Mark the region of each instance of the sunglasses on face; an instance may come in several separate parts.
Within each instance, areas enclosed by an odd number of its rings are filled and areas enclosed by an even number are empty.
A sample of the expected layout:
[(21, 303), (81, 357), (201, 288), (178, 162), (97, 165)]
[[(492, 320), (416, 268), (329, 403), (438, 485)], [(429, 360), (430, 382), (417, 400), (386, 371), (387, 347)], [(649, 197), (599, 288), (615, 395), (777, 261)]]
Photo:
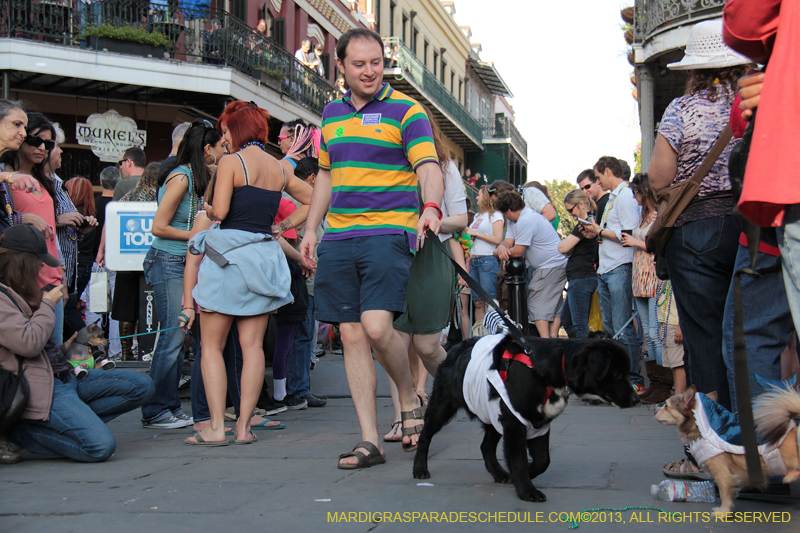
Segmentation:
[(121, 159), (123, 160), (118, 161), (118, 165), (121, 166), (127, 161), (129, 161), (129, 159)]
[(29, 133), (26, 137), (24, 142), (32, 147), (37, 148), (43, 144), (46, 151), (52, 151), (54, 148), (56, 143), (52, 140), (44, 140), (37, 136)]
[(283, 140), (293, 138), (293, 136), (283, 136), (279, 135), (278, 138), (279, 140)]
[(586, 191), (590, 190), (593, 184), (588, 184), (584, 186), (581, 188)]

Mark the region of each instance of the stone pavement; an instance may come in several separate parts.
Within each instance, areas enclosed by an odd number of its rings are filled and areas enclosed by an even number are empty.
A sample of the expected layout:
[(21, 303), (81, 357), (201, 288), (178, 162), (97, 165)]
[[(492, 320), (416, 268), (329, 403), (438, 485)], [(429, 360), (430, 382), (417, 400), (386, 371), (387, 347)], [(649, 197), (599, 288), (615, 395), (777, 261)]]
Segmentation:
[[(681, 457), (681, 445), (674, 427), (659, 426), (646, 406), (623, 410), (611, 407), (584, 405), (574, 397), (563, 415), (552, 424), (550, 468), (534, 482), (547, 496), (548, 502), (537, 504), (518, 501), (512, 486), (494, 484), (483, 466), (479, 448), (482, 434), (479, 422), (469, 422), (463, 412), (433, 440), (429, 465), (432, 477), (425, 486), (411, 477), (412, 454), (403, 453), (399, 444), (386, 444), (387, 464), (364, 470), (347, 471), (336, 469), (337, 455), (351, 449), (361, 438), (350, 398), (332, 398), (325, 408), (286, 412), (274, 418), (287, 423), (285, 431), (259, 431), (259, 441), (253, 445), (198, 449), (183, 444), (189, 430), (143, 430), (136, 411), (110, 423), (118, 442), (116, 454), (105, 464), (79, 464), (62, 459), (27, 460), (17, 465), (0, 465), (0, 532), (126, 532), (310, 531), (375, 532), (539, 530), (567, 533), (570, 522), (557, 522), (559, 512), (574, 513), (594, 508), (656, 507), (681, 514), (673, 523), (660, 522), (658, 511), (624, 511), (590, 516), (605, 523), (582, 523), (577, 531), (587, 533), (618, 531), (677, 532), (752, 531), (760, 533), (798, 530), (800, 503), (797, 486), (784, 502), (737, 500), (737, 511), (765, 513), (741, 516), (745, 523), (717, 523), (710, 511), (712, 504), (655, 502), (650, 495), (650, 485), (662, 481), (661, 464)], [(339, 396), (347, 392), (341, 356), (327, 355), (312, 373), (312, 389), (318, 393)], [(414, 523), (373, 523), (371, 513), (405, 513)], [(380, 428), (388, 430), (392, 420), (391, 401), (384, 397), (379, 399)], [(485, 523), (451, 523), (432, 513), (447, 513), (447, 520), (489, 520)], [(777, 517), (787, 523), (753, 523), (756, 518), (765, 520)], [(507, 523), (519, 519), (538, 523)], [(334, 517), (351, 520), (333, 522)]]

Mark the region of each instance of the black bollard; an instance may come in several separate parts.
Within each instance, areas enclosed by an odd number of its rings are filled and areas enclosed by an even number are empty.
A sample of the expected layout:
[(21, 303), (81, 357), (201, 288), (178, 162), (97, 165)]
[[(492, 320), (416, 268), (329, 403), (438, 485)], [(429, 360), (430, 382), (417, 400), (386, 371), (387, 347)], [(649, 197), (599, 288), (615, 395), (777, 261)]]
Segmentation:
[(528, 318), (525, 274), (526, 266), (523, 258), (510, 258), (506, 264), (507, 280), (509, 298), (508, 313), (511, 319), (518, 323), (524, 330), (528, 330)]

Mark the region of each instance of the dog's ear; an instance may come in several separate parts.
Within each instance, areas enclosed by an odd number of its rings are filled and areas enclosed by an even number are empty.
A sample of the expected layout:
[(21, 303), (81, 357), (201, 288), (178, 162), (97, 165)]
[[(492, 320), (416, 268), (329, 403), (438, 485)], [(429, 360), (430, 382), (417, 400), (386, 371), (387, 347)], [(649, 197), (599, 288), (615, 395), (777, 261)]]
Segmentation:
[(589, 368), (593, 376), (597, 379), (601, 379), (606, 376), (611, 365), (612, 359), (609, 354), (599, 350), (593, 350), (589, 355)]
[(98, 318), (92, 325), (94, 326), (98, 326), (99, 322), (100, 324), (101, 318)]
[(696, 388), (694, 385), (690, 385), (683, 394), (679, 403), (680, 410), (684, 412), (689, 412), (693, 409), (694, 405), (695, 398), (696, 392)]
[(713, 391), (705, 394), (708, 397), (715, 402), (719, 401), (718, 400), (718, 395), (717, 391)]

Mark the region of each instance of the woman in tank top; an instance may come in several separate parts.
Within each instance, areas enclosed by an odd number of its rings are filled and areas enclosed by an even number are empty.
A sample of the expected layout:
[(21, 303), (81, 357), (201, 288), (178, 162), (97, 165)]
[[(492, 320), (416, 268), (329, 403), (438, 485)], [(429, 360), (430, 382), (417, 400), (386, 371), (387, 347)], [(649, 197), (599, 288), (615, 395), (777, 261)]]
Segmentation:
[(152, 359), (150, 373), (156, 386), (156, 391), (150, 402), (141, 407), (144, 427), (167, 429), (185, 427), (193, 422), (183, 411), (178, 393), (178, 386), (184, 355), (184, 334), (179, 328), (178, 314), (182, 306), (183, 276), (188, 241), (197, 211), (198, 199), (202, 197), (209, 182), (209, 172), (204, 160), (204, 146), (218, 144), (220, 137), (209, 121), (197, 119), (186, 132), (174, 161), (162, 169), (158, 178), (158, 209), (155, 215), (152, 228), (153, 242), (143, 263), (145, 279), (152, 287), (161, 329), (167, 330), (160, 334)]
[(291, 301), (289, 267), (277, 241), (272, 236), (272, 228), (283, 190), (306, 206), (310, 203), (312, 189), (307, 184), (284, 171), (279, 161), (266, 153), (264, 144), (268, 136), (268, 113), (252, 103), (237, 101), (230, 103), (218, 120), (218, 126), (231, 153), (220, 161), (210, 204), (205, 206), (208, 217), (220, 221), (219, 225), (194, 237), (189, 244), (191, 253), (205, 253), (198, 274), (198, 282), (192, 294), (201, 311), (200, 316), (203, 348), (202, 371), (211, 417), (210, 426), (186, 440), (191, 445), (226, 445), (224, 424), (227, 384), (222, 352), (232, 323), (236, 320), (243, 357), (240, 409), (235, 431), (235, 444), (248, 444), (258, 440), (250, 428), (251, 417), (263, 385), (264, 367), (263, 339), (268, 323), (268, 313)]

